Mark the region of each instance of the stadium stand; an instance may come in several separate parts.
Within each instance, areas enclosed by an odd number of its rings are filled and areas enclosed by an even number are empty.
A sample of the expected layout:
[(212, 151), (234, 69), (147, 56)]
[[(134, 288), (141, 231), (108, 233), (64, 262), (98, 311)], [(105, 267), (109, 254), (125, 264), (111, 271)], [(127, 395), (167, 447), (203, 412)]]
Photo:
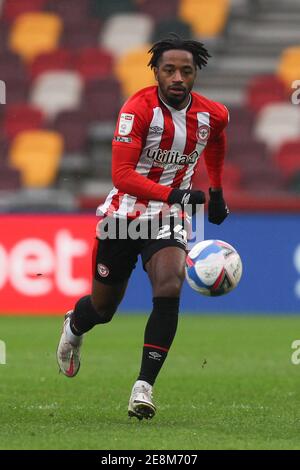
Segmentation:
[(165, 1), (157, 0), (140, 0), (137, 4), (139, 11), (143, 13), (151, 16), (156, 23), (164, 20), (168, 20), (177, 18), (178, 14), (179, 0), (163, 0)]
[(138, 49), (131, 51), (124, 55), (117, 61), (115, 71), (117, 77), (121, 83), (124, 96), (127, 97), (144, 87), (152, 85), (155, 83), (152, 71), (147, 66), (149, 59), (148, 52), (150, 45), (148, 44)]
[(255, 112), (257, 112), (266, 105), (270, 103), (281, 102), (288, 102), (288, 94), (285, 86), (283, 82), (280, 78), (275, 75), (260, 75), (250, 80), (247, 87), (246, 104), (249, 108)]
[(192, 38), (192, 32), (191, 28), (189, 24), (181, 20), (176, 18), (168, 19), (161, 20), (157, 22), (154, 30), (152, 36), (152, 41), (153, 43), (165, 37), (165, 31), (171, 31), (177, 34), (182, 37), (188, 38)]
[(153, 19), (148, 15), (140, 13), (121, 13), (108, 19), (99, 38), (100, 44), (103, 44), (105, 48), (117, 57), (121, 56), (131, 50), (141, 47), (149, 42), (153, 28)]
[(262, 109), (258, 115), (254, 130), (254, 134), (257, 139), (266, 143), (269, 148), (274, 151), (286, 140), (299, 137), (300, 129), (300, 110), (298, 107), (291, 104), (278, 104), (269, 104)]
[(101, 18), (102, 19), (106, 19), (114, 15), (114, 14), (118, 14), (123, 12), (127, 13), (137, 11), (137, 3), (133, 0), (116, 0), (112, 1), (102, 0), (92, 0), (92, 14)]
[(75, 56), (74, 63), (74, 69), (81, 75), (82, 79), (87, 80), (100, 79), (105, 78), (112, 75), (113, 71), (113, 67), (114, 59), (112, 54), (108, 51), (102, 48), (94, 48), (90, 47), (78, 50)]
[(299, 175), (300, 169), (300, 140), (299, 135), (298, 139), (286, 141), (280, 147), (277, 152), (274, 156), (274, 160), (287, 182), (292, 181), (294, 176)]
[(73, 66), (74, 57), (72, 52), (68, 49), (64, 48), (60, 48), (46, 53), (42, 53), (37, 56), (29, 66), (30, 76), (34, 81), (37, 77), (43, 73), (53, 71), (72, 70)]
[(290, 88), (292, 82), (299, 79), (300, 75), (300, 46), (295, 47), (290, 47), (285, 49), (282, 53), (278, 66), (277, 72), (279, 76), (285, 84), (287, 88)]
[(60, 45), (65, 48), (75, 49), (80, 48), (98, 47), (99, 40), (99, 36), (101, 29), (102, 22), (97, 18), (85, 18), (81, 20), (80, 26), (71, 24), (67, 25), (64, 25), (64, 29), (60, 41)]
[(3, 118), (3, 131), (8, 139), (13, 139), (19, 133), (26, 130), (39, 129), (43, 127), (44, 119), (43, 114), (40, 109), (31, 106), (26, 103), (24, 104), (20, 104), (10, 105), (10, 104), (6, 106)]
[(224, 30), (229, 11), (229, 0), (180, 0), (179, 13), (180, 18), (191, 24), (193, 31), (196, 36), (208, 37), (220, 35)]
[(63, 139), (61, 135), (55, 132), (40, 130), (30, 131), (21, 132), (14, 140), (10, 149), (10, 153), (9, 160), (12, 166), (20, 170), (23, 186), (29, 188), (35, 188), (46, 187), (54, 184), (57, 176), (57, 172), (60, 160), (63, 150)]
[(54, 50), (58, 44), (63, 25), (62, 21), (58, 15), (47, 13), (40, 13), (32, 12), (19, 15), (12, 26), (9, 40), (10, 48), (19, 54), (26, 61), (31, 61), (40, 53)]
[[(41, 11), (46, 4), (47, 0), (23, 0), (21, 1), (17, 0), (13, 0), (5, 1), (1, 0), (2, 8), (3, 8), (2, 15), (4, 20), (11, 23), (16, 20), (16, 18), (24, 13), (35, 12)], [(1, 4), (0, 6), (0, 14), (1, 12)]]
[[(298, 0), (166, 0), (59, 0), (0, 0), (0, 79), (6, 83), (8, 109), (0, 108), (0, 154), (3, 167), (17, 140), (28, 129), (36, 129), (30, 136), (40, 141), (38, 132), (57, 132), (65, 146), (50, 179), (45, 178), (45, 199), (37, 189), (38, 205), (43, 201), (50, 205), (57, 200), (56, 193), (49, 190), (49, 184), (59, 184), (62, 190), (66, 187), (71, 197), (66, 199), (68, 207), (74, 207), (74, 196), (93, 208), (110, 184), (111, 139), (117, 114), (123, 101), (138, 89), (155, 83), (152, 73), (146, 66), (149, 60), (147, 52), (151, 43), (159, 39), (169, 31), (204, 41), (212, 55), (208, 68), (198, 73), (194, 90), (228, 106), (232, 118), (228, 127), (228, 160), (224, 183), (227, 191), (239, 193), (238, 200), (242, 200), (243, 192), (262, 191), (264, 183), (270, 194), (292, 191), (300, 191), (298, 162), (300, 131), (299, 107), (291, 105), (292, 81), (300, 79), (300, 5)], [(11, 185), (15, 192), (14, 205), (17, 200), (16, 187), (32, 185), (22, 169), (22, 178), (17, 178), (18, 171), (11, 172)], [(34, 202), (34, 190), (30, 189), (27, 201)], [(23, 152), (30, 168), (33, 160)], [(20, 191), (20, 205), (26, 200)]]
[(30, 100), (32, 104), (40, 108), (49, 120), (53, 119), (60, 111), (78, 109), (80, 104), (83, 85), (83, 82), (79, 74), (73, 71), (64, 71), (56, 72), (45, 72), (36, 79), (32, 86)]

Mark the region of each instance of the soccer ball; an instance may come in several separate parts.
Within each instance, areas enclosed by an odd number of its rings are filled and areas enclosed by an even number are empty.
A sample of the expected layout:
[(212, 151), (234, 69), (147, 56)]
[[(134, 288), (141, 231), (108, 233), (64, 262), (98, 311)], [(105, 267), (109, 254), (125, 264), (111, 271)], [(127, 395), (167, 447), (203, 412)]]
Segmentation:
[(234, 289), (238, 284), (241, 278), (242, 272), (242, 262), (238, 253), (235, 248), (226, 242), (219, 240), (207, 240), (198, 243), (193, 247), (187, 256), (186, 261), (186, 278), (189, 285), (198, 292), (206, 296), (220, 296), (228, 293)]

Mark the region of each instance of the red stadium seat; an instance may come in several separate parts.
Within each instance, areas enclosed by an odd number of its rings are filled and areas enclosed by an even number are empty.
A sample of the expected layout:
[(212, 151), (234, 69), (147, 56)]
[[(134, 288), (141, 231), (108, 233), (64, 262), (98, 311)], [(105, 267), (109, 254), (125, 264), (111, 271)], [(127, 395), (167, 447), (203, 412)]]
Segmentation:
[(86, 84), (84, 96), (82, 101), (85, 112), (88, 117), (89, 121), (112, 121), (116, 119), (121, 105), (121, 90), (119, 82), (113, 78), (105, 79), (91, 82)]
[(35, 58), (30, 67), (30, 74), (32, 79), (34, 79), (40, 74), (45, 72), (52, 71), (65, 70), (72, 69), (73, 65), (74, 58), (72, 52), (67, 49), (62, 48), (46, 53), (40, 54)]
[(0, 162), (0, 190), (3, 191), (14, 191), (20, 189), (22, 185), (21, 182), (21, 175), (19, 170), (17, 169), (12, 168), (5, 163), (1, 163), (1, 160)]
[(61, 46), (64, 47), (74, 49), (80, 49), (90, 47), (98, 47), (99, 41), (99, 37), (101, 26), (101, 22), (98, 18), (94, 19), (90, 18), (82, 21), (79, 28), (77, 25), (65, 25), (65, 26), (60, 42)]
[[(241, 171), (239, 167), (227, 161), (224, 166), (223, 179), (222, 184), (225, 192), (231, 191), (235, 191), (240, 189), (241, 175)], [(203, 189), (207, 194), (209, 187), (209, 182), (206, 168), (204, 163), (204, 159), (202, 159), (199, 165), (197, 173), (193, 176), (193, 189)]]
[(9, 139), (13, 139), (19, 132), (27, 130), (36, 129), (40, 129), (43, 125), (43, 113), (38, 109), (29, 105), (25, 104), (21, 104), (17, 105), (8, 105), (3, 119), (3, 127), (4, 133)]
[(73, 153), (83, 151), (85, 146), (87, 137), (87, 121), (86, 117), (84, 113), (80, 111), (66, 111), (58, 114), (53, 123), (53, 129), (62, 135), (64, 139), (64, 153)]
[(246, 190), (252, 191), (258, 191), (267, 195), (268, 191), (272, 191), (281, 190), (284, 188), (284, 182), (282, 176), (276, 167), (268, 162), (260, 162), (256, 161), (255, 164), (248, 162), (248, 166), (244, 165), (242, 170), (242, 174), (241, 187)]
[(230, 121), (226, 129), (226, 131), (228, 138), (228, 142), (243, 142), (251, 140), (254, 120), (254, 116), (252, 112), (248, 108), (244, 107), (231, 107), (230, 110)]
[(13, 22), (20, 14), (41, 10), (44, 6), (48, 0), (8, 0), (4, 2), (3, 10), (2, 14), (5, 20), (9, 22)]
[(103, 49), (97, 48), (85, 48), (78, 51), (75, 59), (74, 68), (85, 80), (90, 80), (109, 77), (108, 76), (112, 75), (113, 63), (113, 58), (112, 54)]
[(6, 51), (2, 51), (0, 54), (0, 79), (4, 81), (6, 85), (6, 102), (12, 104), (20, 102), (24, 102), (27, 100), (29, 91), (29, 79), (26, 68), (19, 56), (10, 52)]
[(300, 138), (295, 140), (288, 141), (282, 144), (277, 153), (274, 157), (274, 159), (278, 167), (286, 179), (291, 179), (294, 174), (300, 172)]
[(27, 79), (27, 70), (25, 66), (19, 56), (16, 53), (0, 51), (0, 78), (7, 83), (11, 80), (18, 78), (21, 80)]
[(157, 0), (141, 0), (138, 4), (139, 11), (150, 15), (157, 21), (166, 20), (177, 17), (178, 13), (178, 8), (179, 0), (163, 0), (165, 1)]
[(82, 23), (89, 17), (90, 0), (50, 0), (47, 4), (47, 11), (58, 14), (62, 19), (65, 26), (70, 24), (77, 25), (79, 29), (82, 27)]
[(0, 50), (2, 53), (6, 51), (8, 51), (8, 41), (9, 25), (0, 19)]
[(233, 143), (235, 142), (229, 142), (227, 150), (226, 161), (227, 159), (231, 162), (239, 165), (240, 167), (247, 166), (249, 161), (251, 164), (255, 164), (258, 161), (267, 161), (268, 154), (266, 145), (262, 142), (257, 142), (252, 139), (242, 142)]
[(287, 101), (288, 98), (285, 85), (280, 79), (280, 78), (274, 75), (265, 75), (263, 76), (258, 76), (251, 80), (248, 86), (247, 91), (247, 104), (253, 112), (257, 112), (266, 105), (274, 102), (278, 102)]

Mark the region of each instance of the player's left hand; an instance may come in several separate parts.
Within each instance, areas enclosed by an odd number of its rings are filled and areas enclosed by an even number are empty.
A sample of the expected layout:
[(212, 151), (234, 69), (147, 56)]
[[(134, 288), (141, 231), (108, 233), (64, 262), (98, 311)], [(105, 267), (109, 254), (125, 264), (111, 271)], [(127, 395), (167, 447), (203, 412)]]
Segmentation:
[(229, 214), (229, 210), (223, 197), (223, 193), (222, 189), (214, 190), (213, 191), (210, 187), (209, 192), (210, 197), (208, 207), (208, 219), (211, 223), (219, 225), (223, 222), (228, 215)]

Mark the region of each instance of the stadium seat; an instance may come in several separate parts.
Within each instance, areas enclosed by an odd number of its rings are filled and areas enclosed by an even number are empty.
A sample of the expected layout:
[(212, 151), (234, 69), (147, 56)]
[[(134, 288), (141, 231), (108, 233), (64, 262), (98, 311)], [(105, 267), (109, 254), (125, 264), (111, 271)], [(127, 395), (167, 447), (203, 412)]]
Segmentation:
[(280, 173), (276, 167), (271, 165), (264, 162), (256, 162), (254, 166), (251, 162), (247, 167), (242, 168), (241, 186), (244, 190), (251, 191), (257, 191), (262, 193), (267, 198), (269, 191), (278, 191), (284, 189), (284, 182), (282, 177)]
[(285, 49), (282, 53), (278, 66), (277, 73), (286, 86), (290, 91), (292, 82), (299, 79), (300, 75), (300, 46), (295, 46), (291, 47)]
[(114, 59), (110, 52), (104, 49), (98, 48), (89, 47), (89, 48), (80, 49), (77, 53), (75, 57), (74, 65), (74, 69), (81, 75), (84, 80), (92, 80), (96, 79), (105, 78), (112, 75), (113, 67), (113, 63)]
[(131, 51), (120, 58), (116, 65), (116, 75), (122, 85), (122, 90), (125, 97), (127, 97), (136, 92), (140, 89), (154, 84), (156, 83), (154, 77), (153, 72), (147, 65), (149, 61), (148, 49), (152, 46), (148, 45), (141, 48)]
[(26, 80), (27, 78), (27, 69), (18, 55), (14, 53), (8, 51), (4, 51), (0, 50), (0, 73), (1, 79), (7, 83), (11, 80), (15, 79)]
[(166, 32), (173, 32), (186, 39), (192, 38), (192, 33), (190, 24), (179, 19), (175, 18), (173, 19), (167, 19), (160, 21), (156, 23), (155, 28), (152, 35), (152, 41), (153, 43), (162, 39), (166, 37)]
[(115, 15), (108, 19), (105, 24), (103, 30), (99, 38), (99, 44), (103, 45), (106, 49), (110, 51), (117, 57), (121, 56), (125, 53), (135, 48), (142, 46), (150, 40), (153, 29), (153, 19), (148, 15), (140, 13), (124, 13)]
[[(240, 189), (241, 176), (241, 172), (240, 168), (236, 165), (226, 161), (226, 165), (224, 166), (222, 186), (223, 186), (225, 192), (234, 191)], [(205, 164), (203, 158), (200, 162), (196, 172), (193, 177), (193, 189), (200, 189), (208, 193), (209, 185), (209, 181)]]
[(83, 151), (85, 146), (87, 138), (87, 120), (85, 114), (81, 111), (65, 111), (58, 114), (53, 122), (52, 128), (64, 137), (64, 153), (73, 153)]
[(20, 104), (16, 105), (7, 105), (5, 113), (3, 119), (3, 129), (4, 133), (9, 139), (13, 139), (18, 133), (26, 130), (37, 129), (42, 128), (44, 118), (41, 110), (31, 106), (27, 104)]
[(136, 0), (115, 0), (111, 1), (105, 0), (92, 0), (92, 14), (102, 19), (106, 19), (114, 14), (133, 12), (137, 10), (137, 4)]
[(223, 31), (228, 17), (230, 4), (229, 0), (180, 0), (179, 9), (179, 17), (183, 20), (191, 24), (193, 31), (196, 36), (212, 37), (220, 35)]
[(22, 187), (20, 171), (18, 169), (12, 168), (6, 164), (4, 164), (0, 162), (0, 192), (3, 191), (14, 191), (18, 190)]
[[(10, 25), (4, 22), (0, 16), (0, 48), (1, 54), (8, 51), (8, 37), (9, 33)], [(1, 16), (1, 12), (0, 14)]]
[(83, 103), (82, 107), (87, 117), (88, 121), (115, 121), (121, 106), (121, 87), (119, 82), (111, 76), (110, 78), (101, 80), (93, 81), (86, 84), (85, 90), (82, 102)]
[(7, 0), (3, 2), (3, 10), (2, 14), (4, 19), (8, 22), (13, 22), (16, 18), (22, 14), (32, 12), (36, 12), (42, 9), (48, 0)]
[(18, 53), (26, 61), (32, 61), (35, 56), (44, 52), (48, 52), (53, 50), (57, 47), (62, 29), (62, 22), (58, 15), (47, 13), (26, 13), (18, 16), (11, 29), (9, 41), (10, 47), (13, 51)]
[(266, 143), (271, 150), (275, 150), (286, 140), (299, 137), (300, 129), (300, 111), (299, 107), (289, 104), (271, 104), (263, 108), (258, 115), (255, 125), (254, 132), (256, 139)]
[(246, 102), (249, 107), (253, 112), (257, 112), (266, 105), (271, 103), (280, 102), (287, 102), (288, 98), (285, 85), (280, 78), (275, 75), (266, 75), (262, 76), (257, 76), (252, 79), (249, 83), (247, 89), (247, 93)]
[(52, 185), (55, 181), (60, 160), (63, 150), (63, 139), (61, 135), (55, 132), (47, 131), (27, 131), (19, 134), (14, 140), (10, 149), (10, 162), (13, 167), (19, 169), (21, 173), (23, 186), (30, 188), (40, 188)]
[(93, 47), (98, 47), (98, 40), (101, 29), (101, 21), (97, 18), (90, 18), (82, 21), (79, 28), (77, 25), (65, 25), (63, 33), (60, 42), (61, 46), (66, 48), (75, 49), (79, 49)]
[(89, 17), (90, 11), (90, 0), (50, 0), (47, 4), (47, 10), (58, 15), (62, 19), (64, 26), (73, 25), (77, 25), (80, 30), (82, 23)]
[(293, 140), (284, 142), (280, 147), (277, 152), (274, 156), (274, 160), (280, 170), (286, 179), (291, 179), (293, 175), (300, 172), (300, 132), (298, 139)]
[(30, 100), (32, 104), (40, 108), (49, 119), (53, 119), (59, 112), (67, 110), (75, 110), (80, 106), (83, 83), (79, 74), (71, 71), (62, 71), (60, 72), (48, 72), (41, 75), (34, 82), (31, 92)]
[(23, 63), (18, 55), (10, 52), (0, 52), (0, 79), (4, 81), (6, 85), (6, 102), (12, 104), (26, 101), (28, 96), (29, 84), (29, 78), (27, 75), (27, 69)]
[(252, 112), (246, 107), (230, 107), (230, 121), (226, 129), (226, 133), (228, 138), (229, 143), (248, 142), (252, 137), (252, 133), (254, 121), (254, 116)]
[[(1, 161), (2, 163), (7, 160), (9, 145), (9, 141), (2, 131), (2, 116), (0, 112), (0, 163)], [(1, 108), (0, 106), (0, 111), (3, 107)]]
[(243, 141), (233, 142), (229, 142), (227, 149), (226, 157), (226, 161), (233, 162), (231, 163), (237, 164), (242, 168), (243, 166), (247, 166), (250, 161), (254, 166), (257, 161), (268, 161), (268, 156), (267, 147), (265, 143), (261, 142), (255, 142), (252, 137), (251, 139)]
[[(179, 4), (178, 0), (140, 0), (137, 4), (140, 12), (152, 16), (156, 22), (164, 20), (175, 19), (178, 14), (178, 4)], [(172, 29), (164, 31), (174, 31)]]
[(31, 78), (36, 79), (40, 74), (47, 72), (52, 71), (72, 70), (73, 66), (74, 57), (71, 51), (67, 49), (61, 48), (50, 52), (39, 54), (33, 61), (29, 68)]

